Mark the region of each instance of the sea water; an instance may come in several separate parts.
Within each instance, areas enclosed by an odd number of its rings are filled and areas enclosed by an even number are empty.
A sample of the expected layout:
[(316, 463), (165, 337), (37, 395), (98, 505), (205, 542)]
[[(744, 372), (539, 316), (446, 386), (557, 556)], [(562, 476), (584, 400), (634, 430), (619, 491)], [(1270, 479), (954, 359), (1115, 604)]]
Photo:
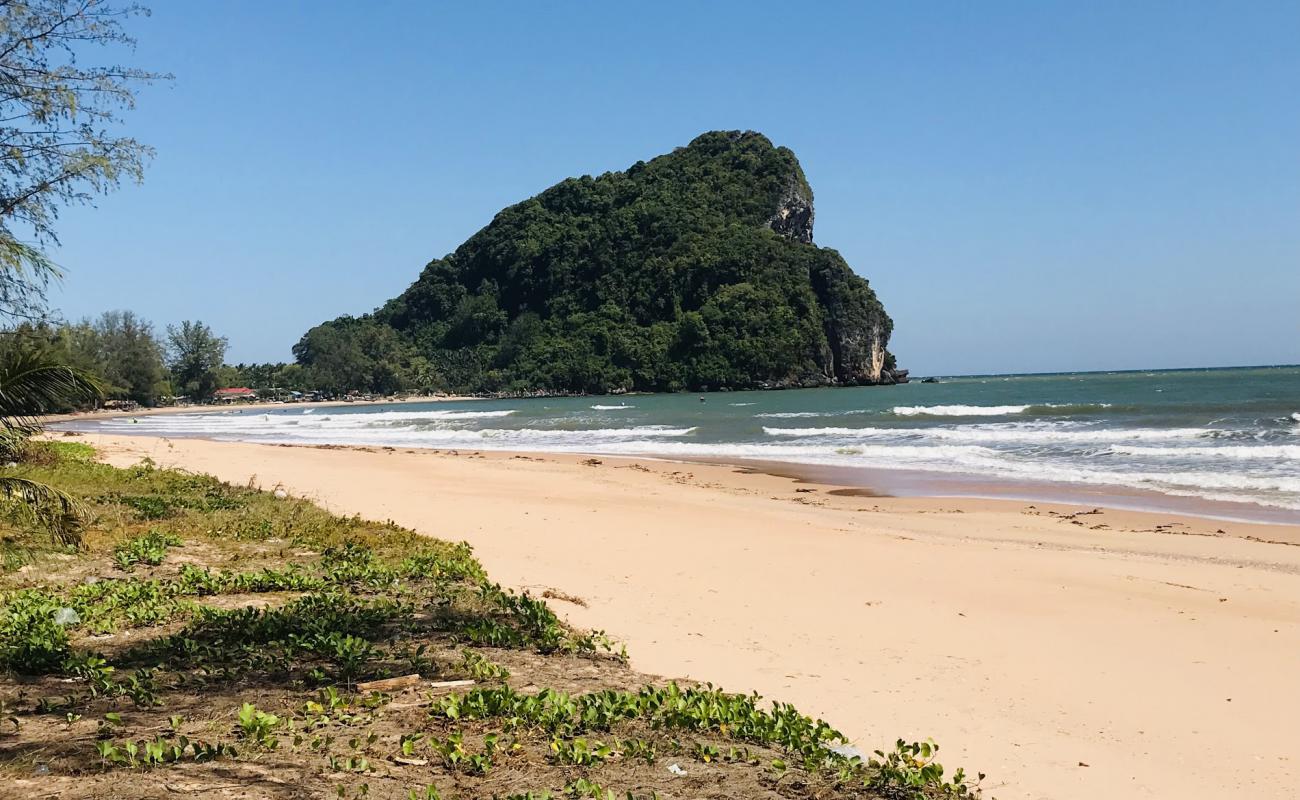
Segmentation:
[(205, 413), (147, 416), (77, 423), (76, 427), (97, 432), (200, 437), (235, 441), (620, 454), (690, 459), (745, 460), (906, 471), (939, 477), (974, 476), (984, 480), (1110, 487), (1300, 511), (1300, 367), (1249, 368), (958, 377), (891, 387), (497, 400), (347, 406), (309, 410), (290, 405), (270, 411), (230, 409)]

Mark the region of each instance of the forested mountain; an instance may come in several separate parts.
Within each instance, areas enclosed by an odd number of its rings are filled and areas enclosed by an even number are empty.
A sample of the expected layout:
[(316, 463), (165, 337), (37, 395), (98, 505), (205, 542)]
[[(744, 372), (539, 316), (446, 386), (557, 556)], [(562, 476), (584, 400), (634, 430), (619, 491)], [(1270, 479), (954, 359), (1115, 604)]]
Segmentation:
[(312, 328), (293, 349), (298, 361), (339, 388), (379, 391), (414, 385), (473, 391), (653, 391), (891, 383), (905, 378), (886, 349), (893, 324), (866, 281), (853, 273), (837, 251), (812, 245), (814, 196), (794, 153), (753, 132), (710, 132), (667, 154), (618, 172), (569, 179), (501, 212), (453, 253), (429, 263), (407, 291), (363, 318), (343, 317)]

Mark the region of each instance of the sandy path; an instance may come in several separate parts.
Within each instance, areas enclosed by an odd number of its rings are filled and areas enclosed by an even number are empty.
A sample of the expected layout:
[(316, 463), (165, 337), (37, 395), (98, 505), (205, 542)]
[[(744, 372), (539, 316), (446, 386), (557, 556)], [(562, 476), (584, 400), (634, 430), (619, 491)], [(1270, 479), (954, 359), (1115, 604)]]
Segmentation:
[(606, 459), (597, 467), (573, 458), (314, 449), (183, 440), (88, 436), (115, 464), (131, 463), (143, 455), (238, 482), (281, 483), (336, 510), (395, 521), (439, 537), (469, 540), (494, 578), (516, 587), (552, 587), (585, 599), (590, 608), (554, 602), (575, 624), (604, 629), (627, 643), (635, 667), (654, 673), (694, 677), (792, 702), (808, 713), (825, 717), (870, 750), (900, 737), (937, 739), (944, 764), (985, 770), (987, 791), (1000, 798), (1293, 798), (1300, 775), (1300, 546), (1248, 540), (1249, 536), (1300, 543), (1298, 529), (1113, 512), (1062, 520), (1062, 507), (991, 501), (834, 497), (781, 478), (737, 474), (731, 468)]

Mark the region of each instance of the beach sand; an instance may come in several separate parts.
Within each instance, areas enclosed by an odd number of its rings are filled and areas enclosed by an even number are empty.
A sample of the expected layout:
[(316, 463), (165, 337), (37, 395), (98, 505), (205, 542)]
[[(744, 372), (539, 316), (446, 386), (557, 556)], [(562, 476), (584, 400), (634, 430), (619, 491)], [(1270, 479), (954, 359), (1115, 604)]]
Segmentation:
[(434, 536), (471, 542), (491, 576), (509, 586), (579, 597), (586, 605), (554, 599), (552, 606), (575, 625), (602, 629), (626, 643), (634, 666), (647, 672), (713, 681), (732, 691), (755, 691), (829, 720), (869, 751), (899, 738), (935, 738), (949, 773), (958, 766), (986, 772), (985, 794), (1001, 798), (1292, 798), (1300, 776), (1300, 529), (1118, 511), (1000, 500), (871, 497), (727, 466), (599, 457), (280, 446), (198, 440), (85, 435), (113, 465), (128, 465), (142, 458), (309, 497), (336, 511), (390, 520)]

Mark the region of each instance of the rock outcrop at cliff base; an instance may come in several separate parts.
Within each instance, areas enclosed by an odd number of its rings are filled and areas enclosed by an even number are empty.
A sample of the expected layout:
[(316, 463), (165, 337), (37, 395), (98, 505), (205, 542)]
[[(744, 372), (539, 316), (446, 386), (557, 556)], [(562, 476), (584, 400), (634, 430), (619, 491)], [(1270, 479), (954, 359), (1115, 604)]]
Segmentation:
[(755, 132), (704, 133), (685, 147), (622, 171), (568, 179), (502, 212), (453, 252), (429, 263), (408, 290), (367, 316), (341, 318), (312, 328), (294, 349), (301, 364), (316, 369), (391, 370), (368, 378), (472, 391), (654, 391), (885, 384), (907, 380), (887, 350), (893, 324), (867, 281), (854, 273), (836, 251), (813, 244), (814, 194), (794, 154)]

